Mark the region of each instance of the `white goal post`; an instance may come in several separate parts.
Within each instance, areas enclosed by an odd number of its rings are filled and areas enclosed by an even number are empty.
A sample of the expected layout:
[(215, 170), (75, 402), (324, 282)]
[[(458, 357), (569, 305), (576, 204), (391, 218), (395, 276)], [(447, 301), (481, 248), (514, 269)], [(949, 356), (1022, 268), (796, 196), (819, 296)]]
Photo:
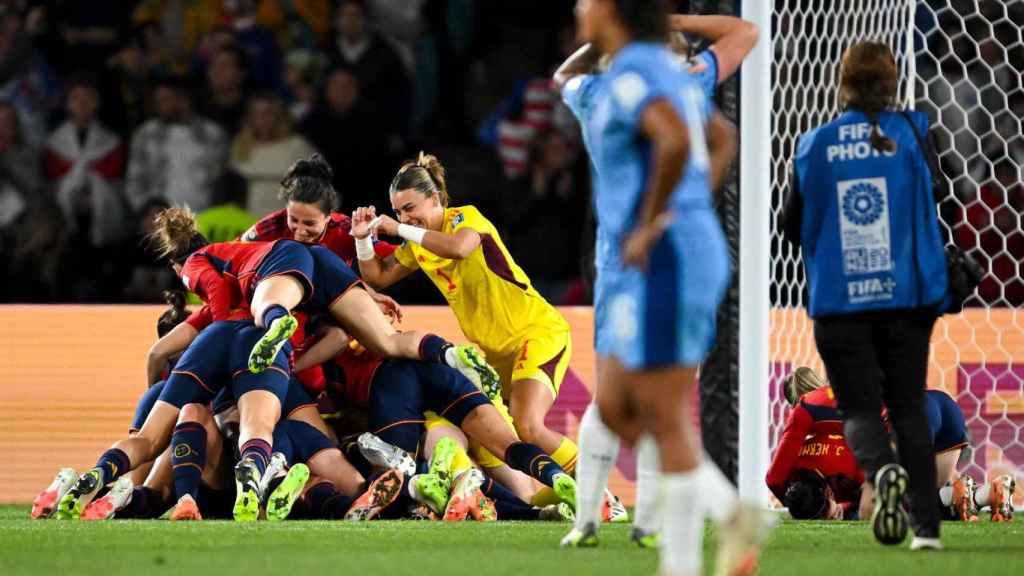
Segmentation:
[(806, 365), (823, 372), (804, 307), (805, 283), (799, 251), (782, 240), (778, 224), (797, 135), (834, 117), (838, 113), (836, 79), (842, 53), (851, 43), (871, 38), (891, 45), (900, 65), (902, 105), (928, 113), (942, 169), (949, 182), (949, 198), (939, 207), (944, 226), (960, 247), (970, 252), (987, 269), (988, 275), (963, 314), (940, 318), (933, 336), (927, 385), (949, 391), (963, 409), (971, 435), (972, 453), (961, 462), (961, 471), (981, 480), (996, 472), (1024, 473), (1024, 315), (1020, 310), (1024, 302), (1024, 138), (1021, 127), (1024, 105), (1022, 81), (1024, 0), (742, 0), (742, 16), (760, 25), (761, 41), (742, 67), (740, 106), (740, 230), (739, 487), (744, 496), (767, 500), (763, 476), (789, 410), (778, 389), (782, 379), (797, 366)]

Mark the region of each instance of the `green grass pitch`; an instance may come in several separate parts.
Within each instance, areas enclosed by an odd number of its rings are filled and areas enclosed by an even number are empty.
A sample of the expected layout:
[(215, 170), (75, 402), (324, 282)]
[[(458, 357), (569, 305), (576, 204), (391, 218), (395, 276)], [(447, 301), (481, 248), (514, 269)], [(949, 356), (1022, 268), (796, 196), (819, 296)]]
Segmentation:
[[(173, 524), (167, 521), (113, 521), (104, 523), (32, 521), (27, 518), (28, 506), (1, 506), (0, 511), (0, 575), (160, 575), (191, 576), (249, 574), (388, 576), (393, 575), (425, 576), (463, 574), (492, 576), (656, 574), (656, 552), (638, 549), (628, 542), (628, 526), (604, 525), (600, 549), (559, 550), (557, 541), (569, 529), (567, 524), (538, 522), (530, 523), (453, 524), (393, 521), (358, 524), (335, 522), (292, 522), (237, 525), (227, 522)], [(873, 542), (867, 523), (783, 522), (773, 534), (762, 557), (760, 574), (839, 576), (890, 574), (913, 576), (947, 574), (955, 575), (1024, 574), (1024, 522), (1019, 518), (1011, 524), (992, 524), (985, 519), (976, 525), (945, 523), (943, 529), (944, 552), (910, 552), (905, 546), (883, 547)], [(705, 551), (709, 565), (713, 556), (714, 530), (709, 528)]]

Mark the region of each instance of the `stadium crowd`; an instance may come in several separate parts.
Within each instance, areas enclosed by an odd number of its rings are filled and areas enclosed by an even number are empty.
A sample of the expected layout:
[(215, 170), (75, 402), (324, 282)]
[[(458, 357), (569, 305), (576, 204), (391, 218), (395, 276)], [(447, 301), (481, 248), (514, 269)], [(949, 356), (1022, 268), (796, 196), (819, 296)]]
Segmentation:
[[(0, 253), (5, 282), (0, 292), (2, 302), (161, 302), (160, 292), (178, 282), (143, 239), (153, 230), (153, 215), (166, 205), (186, 203), (197, 212), (211, 240), (231, 239), (264, 215), (285, 206), (278, 194), (280, 177), (294, 161), (319, 151), (333, 167), (344, 213), (362, 205), (390, 211), (385, 186), (402, 160), (418, 149), (434, 149), (452, 170), (453, 197), (487, 211), (542, 293), (556, 303), (582, 303), (588, 298), (580, 281), (583, 217), (562, 221), (558, 214), (587, 212), (589, 179), (576, 125), (549, 79), (554, 66), (575, 49), (571, 1), (493, 3), (460, 1), (318, 0), (120, 0), (98, 3), (66, 1), (6, 0), (0, 3)], [(427, 282), (421, 280), (399, 289), (402, 302), (441, 302)], [(562, 246), (557, 256), (538, 249), (538, 230), (545, 230), (544, 243)]]

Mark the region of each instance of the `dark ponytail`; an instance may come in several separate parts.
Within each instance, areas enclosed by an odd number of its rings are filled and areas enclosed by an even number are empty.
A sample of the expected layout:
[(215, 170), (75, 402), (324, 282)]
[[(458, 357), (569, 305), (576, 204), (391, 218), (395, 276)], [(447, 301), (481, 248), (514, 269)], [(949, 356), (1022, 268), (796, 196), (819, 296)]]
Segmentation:
[(185, 307), (186, 296), (184, 292), (179, 290), (166, 290), (162, 293), (165, 302), (171, 307), (162, 313), (157, 323), (157, 329), (158, 337), (161, 338), (168, 333), (188, 317), (189, 312)]
[(895, 60), (891, 51), (887, 45), (881, 42), (871, 42), (865, 41), (852, 45), (844, 54), (840, 71), (840, 106), (845, 109), (854, 109), (862, 112), (867, 116), (872, 127), (870, 142), (874, 149), (892, 153), (896, 148), (895, 142), (882, 134), (879, 125), (879, 115), (882, 111), (892, 108), (895, 104), (899, 79)]

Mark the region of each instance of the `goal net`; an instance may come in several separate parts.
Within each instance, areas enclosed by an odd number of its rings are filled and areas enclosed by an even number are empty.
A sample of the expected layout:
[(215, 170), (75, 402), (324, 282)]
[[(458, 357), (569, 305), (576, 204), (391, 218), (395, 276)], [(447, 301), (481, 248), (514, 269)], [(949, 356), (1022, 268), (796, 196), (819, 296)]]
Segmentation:
[(799, 250), (782, 240), (778, 226), (797, 136), (814, 126), (829, 121), (838, 113), (836, 79), (843, 51), (854, 42), (867, 39), (884, 40), (894, 49), (902, 75), (901, 96), (903, 104), (928, 113), (944, 174), (950, 183), (949, 198), (939, 207), (943, 224), (961, 248), (967, 250), (988, 270), (985, 279), (962, 314), (942, 317), (934, 328), (927, 386), (948, 391), (962, 407), (971, 435), (972, 452), (961, 461), (961, 470), (981, 481), (988, 474), (1011, 471), (1021, 478), (1024, 473), (1024, 315), (1019, 311), (1024, 301), (1024, 226), (1024, 188), (1021, 167), (1024, 157), (1021, 118), (1024, 114), (1024, 91), (1021, 80), (1024, 51), (1020, 30), (1024, 17), (1024, 0), (836, 0), (830, 1), (776, 0), (773, 14), (772, 103), (771, 317), (770, 338), (771, 374), (770, 445), (773, 452), (789, 409), (781, 393), (781, 380), (797, 366), (809, 366), (823, 373), (804, 306), (806, 284)]

